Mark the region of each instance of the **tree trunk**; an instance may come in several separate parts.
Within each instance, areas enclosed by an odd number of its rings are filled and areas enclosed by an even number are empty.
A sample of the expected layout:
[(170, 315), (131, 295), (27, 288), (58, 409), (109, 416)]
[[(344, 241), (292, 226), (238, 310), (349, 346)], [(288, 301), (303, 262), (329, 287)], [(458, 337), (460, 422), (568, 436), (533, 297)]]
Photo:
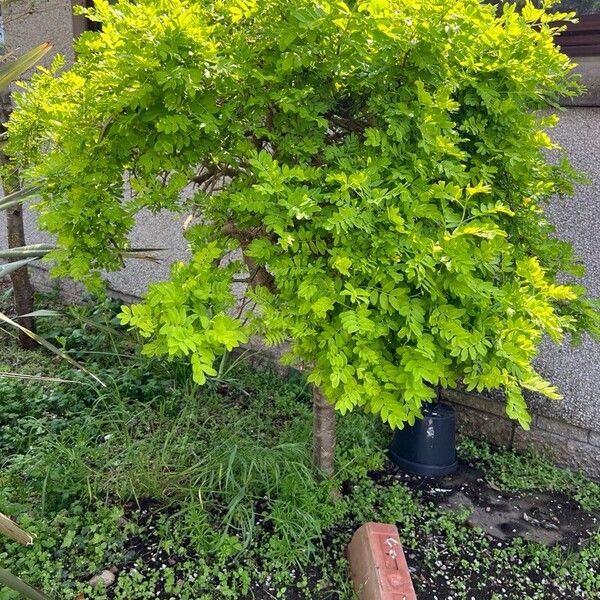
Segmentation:
[[(13, 289), (15, 312), (19, 316), (33, 312), (34, 306), (34, 292), (27, 267), (23, 267), (12, 272), (10, 276)], [(26, 245), (24, 230), (23, 215), (23, 209), (20, 204), (6, 211), (8, 247), (13, 248)], [(2, 184), (4, 194), (7, 195), (19, 189), (19, 180), (16, 172), (12, 171), (3, 175)], [(33, 349), (37, 347), (37, 342), (22, 331), (19, 335), (21, 346), (25, 349)], [(0, 101), (2, 107), (0, 111), (3, 123), (7, 120), (10, 113), (10, 99), (4, 94)], [(31, 331), (35, 331), (35, 322), (33, 317), (26, 317), (18, 320), (20, 324)], [(0, 165), (5, 168), (8, 163), (8, 158), (4, 151), (0, 149)]]
[[(17, 315), (25, 315), (34, 311), (34, 292), (27, 267), (23, 267), (14, 271), (10, 275), (11, 281), (13, 288), (15, 311)], [(6, 215), (7, 221), (8, 243), (8, 248), (13, 248), (25, 245), (22, 207), (18, 206), (8, 210)], [(33, 349), (37, 347), (37, 342), (22, 331), (19, 335), (21, 346), (26, 349)], [(31, 331), (35, 331), (35, 322), (34, 318), (29, 316), (19, 319), (19, 323)], [(7, 186), (3, 187), (7, 192)]]
[(334, 465), (336, 441), (336, 434), (335, 425), (336, 419), (334, 407), (325, 399), (319, 388), (315, 386), (313, 389), (313, 463), (321, 476), (326, 477), (332, 477), (334, 474)]
[[(317, 471), (319, 477), (325, 479), (332, 478), (335, 472), (336, 426), (335, 409), (325, 398), (317, 386), (313, 386), (313, 465)], [(248, 285), (253, 288), (264, 286), (274, 294), (278, 293), (274, 278), (264, 266), (257, 266), (253, 259), (243, 253), (243, 258), (249, 272)], [(234, 223), (228, 223), (222, 227), (222, 232), (232, 236), (239, 241), (243, 251), (247, 248), (252, 239), (251, 233), (238, 229)], [(338, 500), (338, 494), (337, 490), (332, 490), (332, 500)]]

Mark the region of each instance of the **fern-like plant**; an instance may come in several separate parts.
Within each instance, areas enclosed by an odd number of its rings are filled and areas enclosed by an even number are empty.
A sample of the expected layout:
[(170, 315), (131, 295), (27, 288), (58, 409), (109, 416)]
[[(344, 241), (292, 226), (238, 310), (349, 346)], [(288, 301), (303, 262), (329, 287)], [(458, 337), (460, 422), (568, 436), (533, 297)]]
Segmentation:
[[(75, 65), (66, 71), (58, 58), (51, 70), (38, 73), (20, 96), (9, 126), (9, 152), (31, 182), (40, 187), (39, 224), (58, 239), (53, 273), (83, 281), (92, 291), (103, 291), (101, 271), (120, 269), (134, 220), (141, 209), (184, 211), (203, 216), (186, 229), (192, 260), (174, 264), (170, 280), (151, 286), (142, 303), (122, 308), (122, 321), (141, 331), (147, 355), (189, 358), (198, 385), (216, 374), (215, 360), (258, 334), (269, 344), (292, 341), (286, 361), (304, 365), (317, 391), (317, 463), (326, 470), (332, 470), (331, 405), (343, 414), (357, 407), (376, 414), (395, 428), (414, 421), (439, 387), (454, 387), (462, 380), (470, 390), (504, 389), (508, 414), (527, 429), (530, 421), (523, 389), (558, 398), (560, 393), (536, 372), (533, 363), (544, 335), (557, 342), (587, 330), (598, 335), (598, 313), (579, 285), (559, 283), (560, 274), (581, 275), (569, 245), (557, 239), (543, 209), (550, 197), (568, 195), (577, 176), (548, 132), (558, 122), (553, 110), (561, 98), (579, 93), (569, 60), (553, 42), (562, 22), (574, 15), (551, 14), (527, 1), (521, 9), (509, 4), (500, 9), (479, 0), (218, 0), (141, 0), (137, 2), (99, 0), (85, 15), (102, 24), (102, 30), (79, 38)], [(245, 282), (241, 310), (231, 287)]]

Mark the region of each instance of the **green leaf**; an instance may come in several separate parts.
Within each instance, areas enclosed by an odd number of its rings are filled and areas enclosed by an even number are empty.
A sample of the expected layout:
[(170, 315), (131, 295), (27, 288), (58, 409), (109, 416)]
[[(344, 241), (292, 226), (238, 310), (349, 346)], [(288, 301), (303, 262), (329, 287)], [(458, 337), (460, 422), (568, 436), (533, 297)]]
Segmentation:
[(225, 346), (229, 352), (247, 340), (247, 336), (244, 332), (239, 321), (226, 315), (218, 315), (213, 318), (210, 331), (212, 336), (215, 341)]

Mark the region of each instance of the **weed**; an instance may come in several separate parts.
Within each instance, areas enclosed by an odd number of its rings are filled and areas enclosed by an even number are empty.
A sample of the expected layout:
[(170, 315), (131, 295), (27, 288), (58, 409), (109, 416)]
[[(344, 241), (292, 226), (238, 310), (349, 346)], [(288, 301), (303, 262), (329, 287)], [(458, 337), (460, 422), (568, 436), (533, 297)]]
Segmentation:
[[(439, 597), (541, 600), (554, 597), (595, 598), (600, 594), (600, 535), (593, 533), (579, 552), (520, 541), (498, 542), (468, 525), (464, 511), (439, 510), (387, 471), (384, 452), (391, 434), (383, 425), (363, 414), (348, 414), (338, 425), (338, 482), (344, 493), (339, 502), (330, 503), (327, 486), (313, 480), (310, 463), (311, 402), (301, 375), (285, 380), (273, 372), (252, 369), (243, 361), (224, 363), (221, 375), (200, 391), (191, 381), (189, 368), (179, 363), (166, 365), (136, 355), (133, 340), (113, 325), (112, 317), (81, 306), (62, 320), (63, 345), (95, 369), (108, 384), (105, 390), (89, 384), (85, 377), (42, 353), (24, 353), (15, 348), (12, 356), (1, 358), (7, 367), (59, 374), (81, 381), (80, 385), (0, 379), (0, 511), (14, 516), (38, 537), (32, 549), (9, 543), (0, 546), (0, 563), (61, 599), (83, 594), (92, 600), (152, 600), (159, 598), (210, 600), (293, 597), (308, 600), (349, 600), (353, 598), (343, 551), (355, 529), (367, 520), (397, 523), (420, 598), (435, 590)], [(597, 485), (582, 476), (558, 469), (541, 457), (524, 456), (462, 439), (460, 454), (483, 468), (489, 480), (506, 489), (566, 491), (590, 509), (598, 506)], [(114, 568), (118, 578), (109, 590), (91, 589), (87, 581), (104, 568)], [(0, 600), (13, 600), (10, 592), (0, 589)]]
[(495, 448), (484, 442), (474, 440), (464, 437), (459, 443), (459, 453), (461, 457), (483, 469), (487, 478), (502, 489), (510, 491), (526, 491), (531, 490), (567, 493), (585, 510), (592, 511), (600, 510), (600, 485), (580, 473), (558, 467), (542, 454), (531, 450), (524, 454), (520, 454), (511, 449)]

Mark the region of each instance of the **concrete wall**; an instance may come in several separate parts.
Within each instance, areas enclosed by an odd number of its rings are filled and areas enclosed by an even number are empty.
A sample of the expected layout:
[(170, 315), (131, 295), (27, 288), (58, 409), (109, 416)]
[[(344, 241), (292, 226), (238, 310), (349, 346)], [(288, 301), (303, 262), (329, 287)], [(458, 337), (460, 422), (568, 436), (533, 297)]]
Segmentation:
[[(142, 211), (131, 235), (132, 246), (140, 248), (164, 248), (165, 250), (152, 254), (161, 261), (157, 263), (145, 260), (133, 259), (126, 259), (126, 266), (122, 271), (107, 274), (108, 288), (112, 294), (129, 301), (140, 297), (151, 281), (162, 281), (168, 278), (171, 264), (179, 260), (186, 260), (189, 255), (186, 243), (182, 234), (182, 223), (185, 217), (165, 212), (153, 214), (148, 211)], [(83, 288), (71, 282), (50, 280), (43, 264), (38, 262), (32, 269), (34, 282), (38, 289), (49, 290), (58, 285), (67, 299), (73, 300), (86, 294)], [(35, 227), (35, 211), (27, 211), (25, 217), (27, 244), (51, 243), (51, 239)], [(4, 223), (5, 216), (0, 214), (0, 247), (6, 247), (6, 235)]]
[(18, 55), (44, 42), (50, 41), (54, 44), (54, 48), (40, 63), (47, 67), (55, 54), (59, 53), (66, 57), (68, 61), (72, 61), (74, 56), (72, 43), (73, 37), (73, 23), (71, 2), (67, 0), (17, 0), (13, 2), (3, 3), (2, 10), (5, 35), (5, 42), (8, 49)]
[[(504, 409), (499, 398), (483, 398), (458, 392), (446, 392), (446, 398), (458, 406), (460, 424), (464, 431), (496, 443), (523, 448), (530, 444), (553, 453), (557, 461), (581, 468), (600, 478), (600, 346), (587, 339), (579, 348), (543, 346), (538, 362), (540, 371), (559, 386), (565, 397), (560, 403), (532, 397), (531, 405), (535, 415), (531, 432), (526, 433), (504, 416)], [(561, 122), (553, 136), (569, 151), (575, 165), (589, 174), (593, 181), (591, 185), (579, 188), (575, 197), (563, 203), (556, 202), (549, 209), (561, 235), (574, 243), (578, 253), (589, 267), (585, 282), (592, 295), (600, 296), (600, 108), (594, 108), (600, 105), (600, 60), (582, 60), (579, 69), (590, 92), (564, 111)], [(141, 216), (132, 235), (134, 244), (140, 246), (158, 246), (168, 248), (160, 265), (138, 261), (129, 261), (123, 272), (109, 275), (109, 285), (114, 294), (127, 298), (139, 297), (149, 282), (165, 279), (171, 262), (187, 257), (187, 249), (181, 234), (181, 218), (165, 213), (154, 215), (148, 213)], [(70, 3), (65, 0), (34, 0), (30, 2), (15, 2), (4, 9), (6, 41), (9, 48), (23, 51), (40, 42), (52, 39), (56, 48), (72, 60), (73, 23), (70, 14)], [(30, 213), (27, 219), (27, 234), (30, 243), (43, 241), (44, 237), (36, 230), (34, 216)], [(67, 297), (76, 298), (83, 292), (75, 286), (63, 281), (63, 291)], [(44, 270), (34, 269), (35, 282), (42, 288), (50, 285)], [(0, 220), (0, 247), (5, 246), (4, 225)]]
[(586, 89), (584, 93), (577, 97), (572, 99), (567, 102), (568, 106), (591, 107), (595, 107), (600, 106), (600, 57), (582, 57), (574, 59), (577, 64), (575, 71), (580, 77)]
[[(57, 53), (65, 56), (68, 64), (74, 60), (73, 43), (74, 32), (81, 33), (85, 24), (82, 17), (73, 17), (71, 0), (16, 0), (2, 7), (6, 47), (17, 56), (45, 41), (52, 41), (53, 48), (40, 63), (47, 67)], [(187, 246), (181, 234), (181, 224), (184, 219), (165, 212), (154, 215), (149, 212), (143, 212), (131, 236), (133, 246), (167, 248), (167, 252), (156, 254), (162, 259), (159, 264), (138, 260), (127, 260), (126, 268), (121, 272), (108, 274), (109, 287), (115, 294), (128, 298), (139, 297), (147, 287), (148, 282), (164, 280), (168, 275), (172, 261), (185, 259), (187, 255)], [(50, 282), (44, 270), (37, 268), (32, 269), (35, 283), (43, 289), (59, 284), (67, 298), (74, 299), (84, 293), (81, 287), (68, 282)], [(38, 231), (35, 225), (35, 214), (31, 211), (26, 214), (27, 243), (35, 243), (51, 241)], [(0, 215), (0, 247), (6, 246), (4, 215)]]
[[(559, 348), (548, 343), (543, 344), (537, 363), (540, 372), (559, 387), (565, 399), (561, 401), (553, 401), (533, 396), (528, 397), (534, 416), (531, 431), (525, 432), (517, 425), (506, 418), (500, 394), (492, 398), (456, 391), (444, 391), (445, 398), (457, 406), (459, 425), (467, 433), (494, 443), (522, 449), (532, 446), (550, 453), (558, 463), (581, 469), (600, 478), (600, 345), (587, 338), (579, 348), (566, 345)], [(566, 108), (552, 137), (567, 149), (575, 166), (592, 177), (592, 184), (578, 187), (575, 197), (551, 205), (548, 211), (561, 237), (572, 242), (588, 269), (584, 282), (592, 296), (600, 297), (600, 108), (590, 106)], [(588, 79), (593, 85), (600, 84), (600, 71), (598, 81), (589, 78), (589, 70)], [(593, 89), (587, 101), (594, 95)]]

